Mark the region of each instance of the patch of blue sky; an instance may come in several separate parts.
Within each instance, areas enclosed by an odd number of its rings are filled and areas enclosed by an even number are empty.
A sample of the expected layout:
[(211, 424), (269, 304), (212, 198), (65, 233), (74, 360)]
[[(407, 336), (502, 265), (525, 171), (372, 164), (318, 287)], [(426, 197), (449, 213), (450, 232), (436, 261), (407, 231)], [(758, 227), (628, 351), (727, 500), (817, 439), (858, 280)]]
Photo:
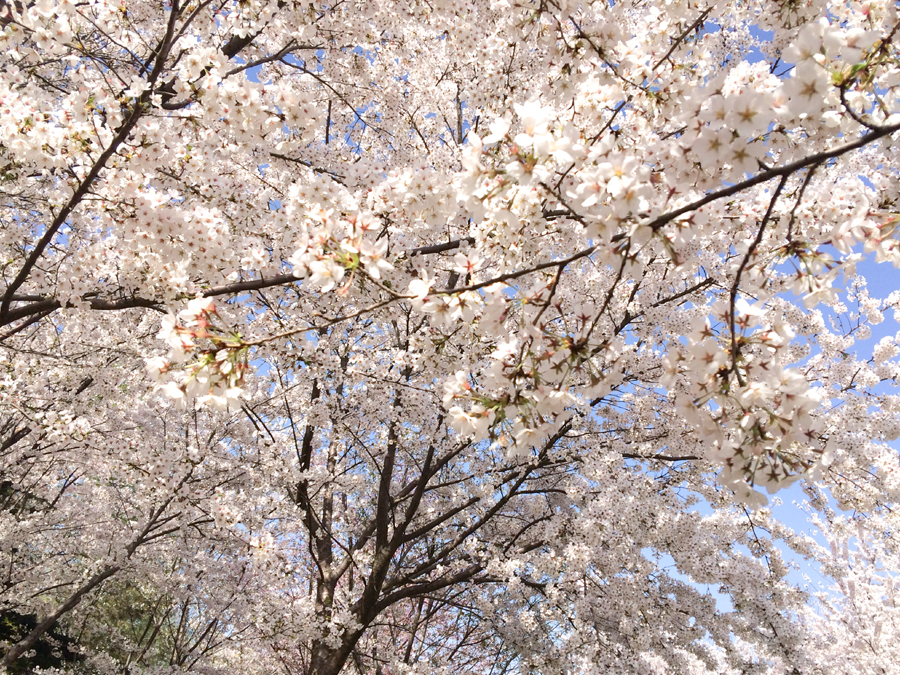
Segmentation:
[(352, 53), (364, 56), (368, 60), (370, 64), (374, 63), (377, 56), (379, 50), (377, 48), (371, 49), (366, 49), (360, 46), (356, 46), (352, 48)]
[(727, 613), (734, 611), (734, 605), (729, 595), (723, 592), (720, 585), (716, 584), (698, 583), (688, 575), (681, 571), (673, 557), (668, 554), (652, 548), (645, 548), (640, 551), (644, 558), (650, 561), (664, 573), (674, 580), (678, 581), (704, 595), (713, 598), (718, 612)]
[[(774, 37), (774, 31), (764, 30), (755, 25), (750, 27), (750, 32), (751, 36), (760, 43), (771, 43)], [(758, 45), (753, 45), (744, 55), (744, 59), (751, 64), (762, 61), (766, 61), (770, 58), (762, 51)]]
[[(259, 83), (266, 84), (266, 82), (262, 82), (260, 78), (262, 71), (262, 64), (259, 64), (246, 69), (243, 71), (246, 75), (247, 79), (255, 83)], [(243, 66), (247, 64), (246, 60), (238, 56), (237, 56), (232, 59), (239, 66)]]

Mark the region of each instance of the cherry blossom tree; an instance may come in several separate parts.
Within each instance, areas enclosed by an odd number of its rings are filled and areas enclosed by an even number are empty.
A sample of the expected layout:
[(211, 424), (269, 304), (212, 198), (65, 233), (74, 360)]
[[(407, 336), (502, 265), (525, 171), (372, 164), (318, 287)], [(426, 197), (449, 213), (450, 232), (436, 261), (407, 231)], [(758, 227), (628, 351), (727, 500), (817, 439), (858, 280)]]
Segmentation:
[[(0, 613), (37, 619), (5, 643), (2, 666), (12, 673), (58, 634), (81, 646), (67, 670), (102, 673), (688, 673), (844, 673), (852, 662), (889, 670), (897, 560), (893, 543), (900, 468), (890, 441), (900, 435), (897, 338), (866, 342), (897, 309), (900, 295), (866, 283), (856, 265), (900, 264), (897, 135), (900, 130), (900, 16), (886, 1), (589, 2), (493, 0), (384, 2), (8, 0), (0, 3), (0, 327)], [(800, 481), (833, 552), (790, 530), (767, 505), (767, 496)], [(787, 549), (824, 565), (838, 589), (815, 600), (788, 580)]]

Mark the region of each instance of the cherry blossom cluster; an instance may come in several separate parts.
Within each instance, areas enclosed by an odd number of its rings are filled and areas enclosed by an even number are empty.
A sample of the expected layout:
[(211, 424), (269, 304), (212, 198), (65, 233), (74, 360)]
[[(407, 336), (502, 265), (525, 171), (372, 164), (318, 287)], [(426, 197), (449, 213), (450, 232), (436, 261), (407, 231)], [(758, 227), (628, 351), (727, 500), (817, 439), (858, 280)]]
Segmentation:
[(200, 297), (188, 302), (187, 307), (175, 315), (164, 316), (158, 338), (164, 340), (171, 350), (166, 358), (154, 357), (147, 360), (146, 367), (151, 380), (159, 380), (162, 374), (177, 370), (178, 379), (166, 382), (161, 388), (165, 395), (182, 404), (185, 400), (199, 397), (199, 402), (221, 410), (240, 405), (244, 375), (247, 369), (247, 347), (242, 341), (239, 333), (230, 332), (217, 325), (217, 312), (213, 299)]

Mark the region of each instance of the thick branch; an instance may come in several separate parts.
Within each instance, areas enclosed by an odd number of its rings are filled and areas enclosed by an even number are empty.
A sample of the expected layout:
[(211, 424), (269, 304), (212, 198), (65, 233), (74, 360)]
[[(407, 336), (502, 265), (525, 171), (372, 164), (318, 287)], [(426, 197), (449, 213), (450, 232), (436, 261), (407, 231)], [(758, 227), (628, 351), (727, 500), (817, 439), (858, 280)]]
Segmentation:
[(60, 229), (88, 192), (93, 183), (105, 167), (107, 162), (118, 150), (121, 145), (128, 137), (149, 104), (152, 88), (161, 74), (170, 50), (175, 29), (176, 20), (180, 13), (177, 0), (172, 5), (164, 40), (155, 61), (154, 67), (148, 78), (149, 87), (134, 104), (126, 120), (117, 131), (113, 139), (75, 190), (72, 196), (57, 214), (45, 232), (35, 244), (19, 272), (7, 287), (0, 305), (0, 325), (5, 325), (12, 298), (18, 289), (23, 285), (30, 275), (32, 270)]
[(4, 671), (10, 668), (18, 658), (35, 645), (42, 635), (55, 625), (59, 618), (79, 604), (85, 595), (86, 595), (120, 570), (119, 566), (110, 566), (94, 575), (63, 603), (57, 610), (42, 621), (23, 639), (11, 647), (0, 663)]
[(778, 167), (774, 167), (758, 174), (740, 183), (709, 193), (704, 197), (684, 206), (659, 216), (647, 225), (655, 231), (684, 214), (692, 212), (710, 203), (736, 194), (777, 177), (784, 177), (811, 166), (821, 164), (868, 145), (900, 130), (900, 122), (868, 132), (855, 141), (837, 147), (830, 150), (819, 152)]
[[(32, 316), (36, 314), (47, 314), (65, 306), (58, 299), (48, 298), (8, 310), (0, 320), (0, 325), (7, 325)], [(142, 298), (133, 297), (114, 300), (106, 300), (93, 298), (85, 300), (89, 308), (93, 310), (121, 310), (140, 307), (163, 311), (160, 303)], [(11, 301), (16, 302), (18, 297), (12, 296)]]

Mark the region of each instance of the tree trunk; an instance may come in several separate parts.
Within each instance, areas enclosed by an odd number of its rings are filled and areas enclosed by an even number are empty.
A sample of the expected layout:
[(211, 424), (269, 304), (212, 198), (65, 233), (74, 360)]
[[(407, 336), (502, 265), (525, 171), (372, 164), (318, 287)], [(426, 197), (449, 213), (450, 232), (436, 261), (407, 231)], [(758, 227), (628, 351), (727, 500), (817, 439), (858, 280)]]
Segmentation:
[(310, 666), (309, 675), (338, 675), (350, 658), (357, 643), (362, 634), (363, 630), (359, 630), (345, 638), (340, 647), (336, 649), (331, 649), (320, 643), (314, 646)]

